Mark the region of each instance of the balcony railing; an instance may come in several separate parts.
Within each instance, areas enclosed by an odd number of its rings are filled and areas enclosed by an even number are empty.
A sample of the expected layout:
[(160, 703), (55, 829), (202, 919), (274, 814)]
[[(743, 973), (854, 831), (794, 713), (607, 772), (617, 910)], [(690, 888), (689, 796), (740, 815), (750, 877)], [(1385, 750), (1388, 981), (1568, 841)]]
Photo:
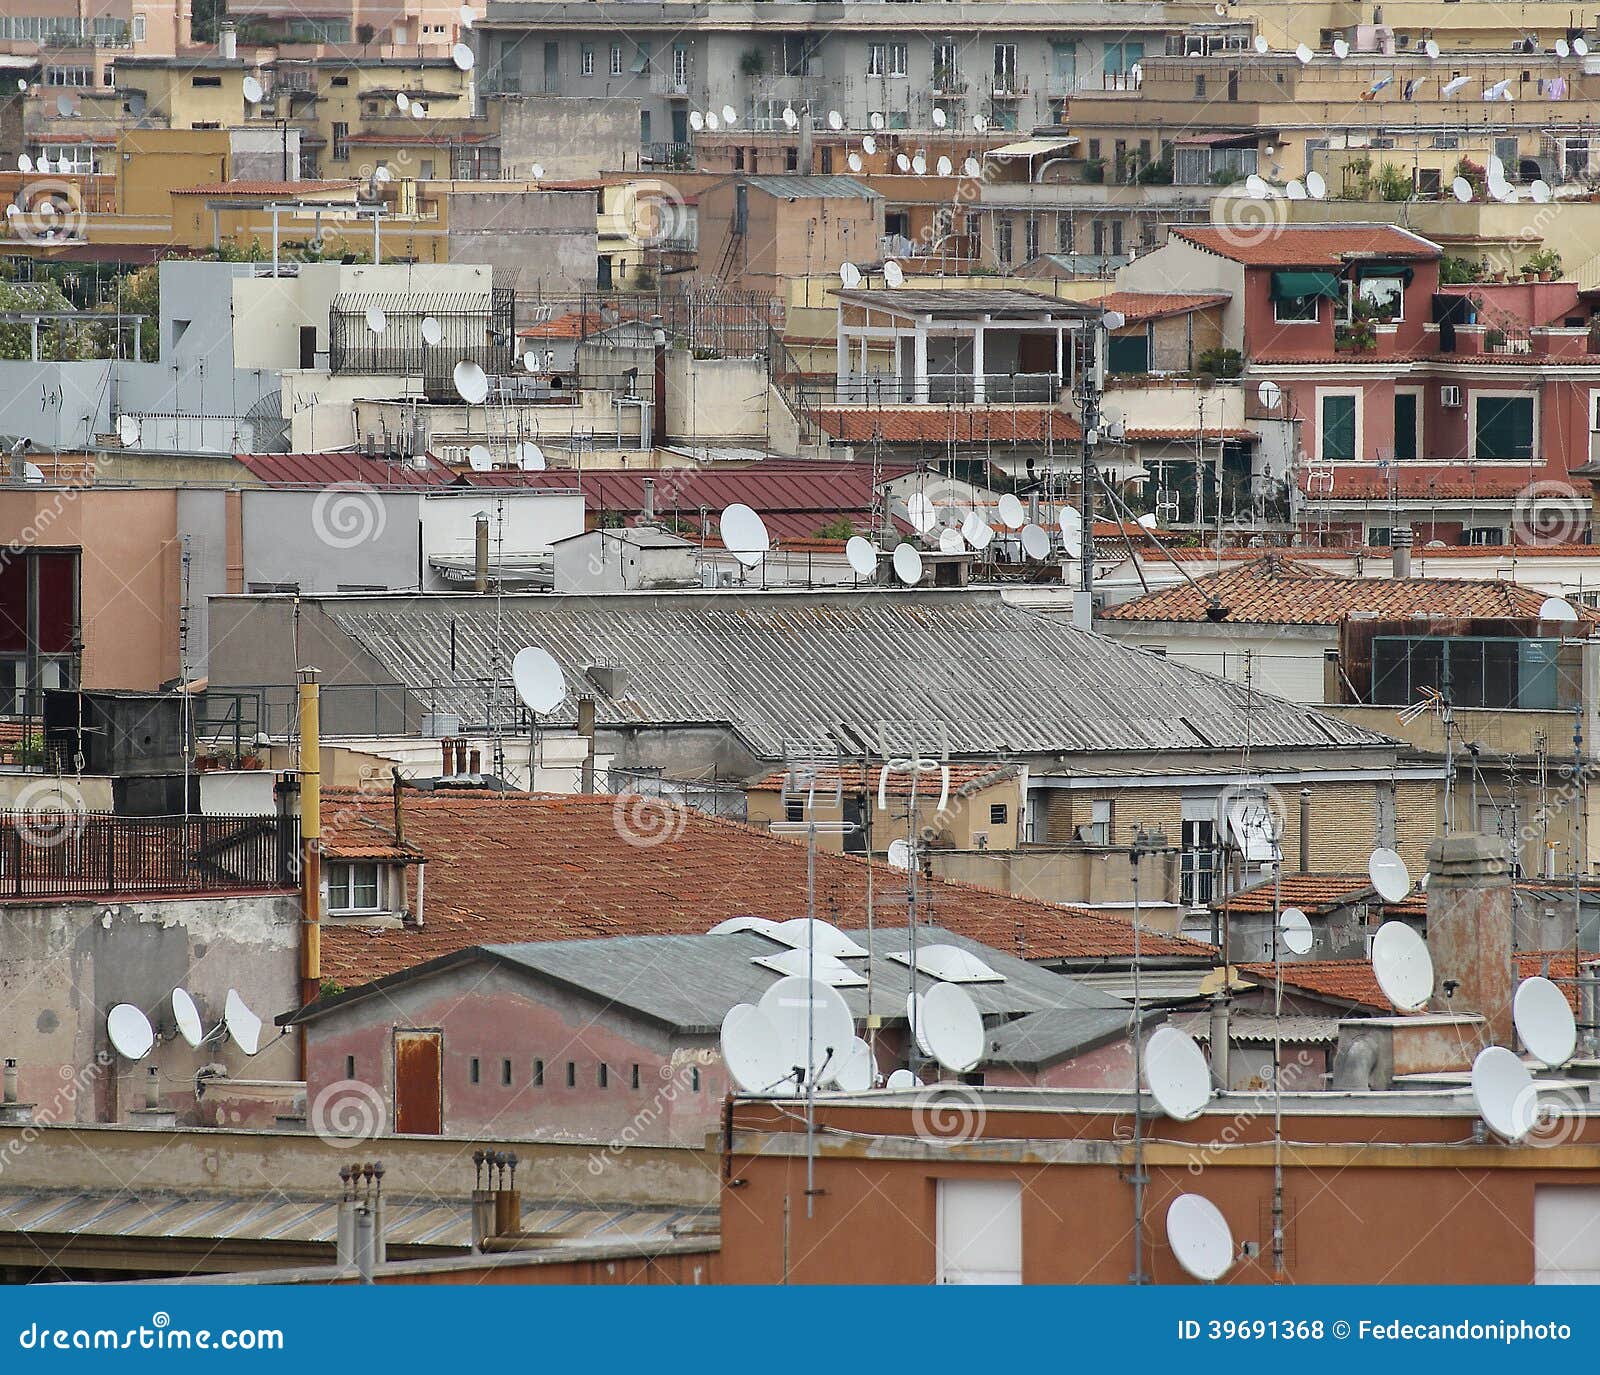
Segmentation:
[(926, 379), (925, 394), (919, 395), (915, 379), (891, 374), (849, 374), (839, 377), (832, 387), (834, 404), (862, 405), (883, 404), (1054, 404), (1064, 384), (1057, 374), (1015, 373), (992, 373), (983, 375), (983, 395), (980, 403), (974, 376), (966, 373), (934, 373)]

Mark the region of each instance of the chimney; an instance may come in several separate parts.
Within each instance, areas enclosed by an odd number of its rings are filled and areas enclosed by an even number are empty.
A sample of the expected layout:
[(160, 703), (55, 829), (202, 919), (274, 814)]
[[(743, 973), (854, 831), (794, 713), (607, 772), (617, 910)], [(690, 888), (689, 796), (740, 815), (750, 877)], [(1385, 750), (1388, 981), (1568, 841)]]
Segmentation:
[(1590, 1058), (1600, 1057), (1600, 961), (1592, 961), (1578, 965), (1578, 983), (1580, 1054)]
[(1427, 944), (1435, 969), (1434, 1011), (1484, 1017), (1492, 1043), (1511, 1048), (1514, 1044), (1511, 1012), (1515, 981), (1512, 940), (1513, 926), (1510, 870), (1505, 843), (1501, 839), (1472, 833), (1457, 833), (1436, 840), (1428, 849)]
[(1210, 1061), (1213, 1085), (1217, 1090), (1225, 1092), (1230, 1088), (1229, 1075), (1230, 1025), (1228, 993), (1223, 989), (1212, 996), (1210, 1007), (1209, 1030)]
[(1391, 531), (1392, 574), (1397, 580), (1412, 577), (1411, 558), (1414, 536), (1410, 526), (1396, 526)]
[(654, 479), (647, 477), (642, 480), (642, 507), (641, 518), (643, 523), (652, 524), (656, 521), (655, 493), (655, 483)]
[(452, 762), (453, 758), (453, 740), (447, 737), (441, 739), (441, 763), (440, 778), (449, 778), (453, 772)]
[(18, 1075), (17, 1062), (15, 1058), (6, 1058), (4, 1062), (3, 1077), (0, 1081), (0, 1102), (10, 1104), (18, 1102)]
[(474, 585), (476, 594), (487, 593), (489, 581), (490, 525), (488, 513), (479, 513), (476, 518), (475, 527), (475, 570)]
[(24, 437), (17, 440), (10, 449), (9, 458), (8, 481), (13, 484), (24, 484), (27, 480), (27, 474), (25, 454), (31, 446), (31, 440)]
[(464, 776), (467, 772), (467, 741), (459, 736), (454, 742), (455, 754), (455, 774)]
[(397, 845), (404, 845), (404, 824), (402, 798), (402, 783), (399, 769), (394, 766), (391, 770), (392, 780), (392, 828)]
[(595, 703), (592, 697), (580, 697), (577, 706), (577, 731), (585, 739), (585, 752), (582, 765), (581, 780), (581, 792), (585, 795), (593, 795), (595, 788)]
[(469, 774), (474, 778), (481, 778), (481, 754), (479, 749), (474, 748), (469, 751)]
[(812, 116), (808, 107), (803, 107), (800, 113), (800, 121), (797, 160), (797, 172), (802, 175), (811, 175), (813, 171), (814, 157), (814, 141)]
[(1299, 797), (1299, 871), (1304, 874), (1311, 873), (1310, 835), (1311, 825), (1311, 806), (1312, 794), (1308, 788), (1302, 788)]
[(218, 37), (218, 52), (220, 57), (229, 61), (237, 60), (237, 35), (235, 26), (231, 24), (223, 24), (219, 26)]

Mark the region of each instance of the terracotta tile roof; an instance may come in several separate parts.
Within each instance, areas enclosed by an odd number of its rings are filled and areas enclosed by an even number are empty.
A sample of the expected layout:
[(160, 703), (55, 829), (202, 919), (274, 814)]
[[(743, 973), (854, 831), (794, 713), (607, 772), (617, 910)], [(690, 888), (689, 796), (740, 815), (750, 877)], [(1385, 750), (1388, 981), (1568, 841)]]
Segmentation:
[[(1353, 1003), (1387, 1014), (1395, 1010), (1382, 991), (1370, 961), (1364, 960), (1330, 961), (1293, 961), (1282, 964), (1284, 984), (1339, 1001)], [(1562, 990), (1577, 1011), (1576, 964), (1571, 950), (1519, 952), (1516, 956), (1519, 980), (1548, 973)], [(1240, 970), (1268, 983), (1274, 979), (1274, 966), (1270, 963), (1239, 964)]]
[(337, 191), (355, 193), (362, 184), (355, 180), (295, 181), (240, 180), (219, 184), (206, 184), (172, 189), (171, 195), (182, 196), (289, 198), (298, 196), (319, 195)]
[[(1228, 611), (1223, 624), (1268, 624), (1337, 625), (1356, 614), (1395, 619), (1426, 616), (1535, 618), (1546, 595), (1500, 579), (1428, 578), (1370, 578), (1323, 573), (1269, 554), (1242, 566), (1164, 588), (1106, 610), (1103, 620), (1125, 622), (1204, 622), (1213, 597)], [(1583, 621), (1600, 625), (1600, 612), (1580, 607), (1577, 612)]]
[[(1383, 918), (1426, 917), (1426, 894), (1416, 889), (1399, 903), (1380, 903), (1367, 875), (1339, 874), (1286, 874), (1278, 882), (1277, 896), (1283, 907), (1297, 907), (1309, 915), (1323, 915), (1366, 900), (1382, 907)], [(1232, 913), (1270, 913), (1274, 907), (1274, 885), (1270, 879), (1214, 901), (1212, 905), (1219, 912), (1225, 904)]]
[(1038, 407), (1025, 409), (1001, 406), (954, 409), (932, 405), (924, 406), (820, 410), (816, 414), (817, 425), (832, 438), (851, 443), (867, 443), (878, 437), (889, 443), (1018, 442), (1075, 441), (1082, 437), (1079, 423), (1063, 410)]
[[(818, 795), (839, 788), (856, 791), (864, 787), (875, 794), (880, 786), (882, 768), (865, 770), (860, 765), (847, 768), (826, 768), (818, 770), (815, 787)], [(1017, 769), (1012, 766), (950, 765), (948, 785), (952, 794), (961, 789), (975, 789), (1003, 782), (1015, 776)], [(789, 790), (789, 776), (787, 770), (775, 770), (746, 786), (746, 792), (783, 792)], [(892, 796), (909, 796), (913, 776), (907, 771), (890, 770), (888, 790)], [(935, 802), (942, 784), (938, 773), (922, 775), (918, 781), (917, 792), (920, 798)], [(808, 784), (795, 784), (796, 793), (803, 794)]]
[(1120, 312), (1130, 324), (1151, 321), (1227, 304), (1231, 299), (1231, 293), (1173, 293), (1122, 291), (1111, 293), (1088, 304)]
[[(1195, 439), (1198, 426), (1160, 427), (1130, 427), (1125, 430), (1125, 439), (1139, 441), (1160, 441), (1165, 440), (1191, 442)], [(1256, 432), (1247, 428), (1220, 428), (1206, 425), (1200, 432), (1205, 439), (1224, 439), (1242, 441), (1255, 441), (1258, 437)]]
[(518, 338), (561, 339), (580, 340), (604, 327), (598, 312), (572, 311), (548, 320), (517, 330)]
[(1416, 262), (1441, 258), (1442, 250), (1435, 244), (1393, 225), (1284, 225), (1263, 236), (1222, 226), (1173, 226), (1169, 237), (1185, 240), (1201, 248), (1247, 266), (1308, 269), (1336, 267), (1353, 257), (1379, 257)]
[(1433, 463), (1413, 466), (1335, 466), (1331, 494), (1320, 488), (1312, 490), (1310, 475), (1302, 469), (1300, 485), (1310, 499), (1385, 499), (1392, 493), (1403, 498), (1517, 498), (1544, 471), (1537, 465), (1518, 467)]
[[(807, 853), (804, 846), (755, 828), (637, 797), (408, 792), (403, 801), (406, 838), (426, 859), (424, 926), (373, 930), (335, 920), (323, 924), (324, 976), (351, 986), (472, 945), (624, 935), (702, 932), (725, 918), (745, 914), (784, 918), (805, 914)], [(935, 921), (959, 934), (1032, 959), (1124, 959), (1132, 952), (1131, 926), (1077, 909), (951, 882), (929, 880)], [(847, 927), (864, 927), (867, 866), (854, 857), (821, 852), (816, 858), (818, 914)], [(385, 835), (391, 814), (389, 795), (330, 789), (324, 796), (324, 824), (332, 835)], [(1212, 958), (1210, 946), (1142, 933), (1146, 955)], [(887, 874), (881, 863), (876, 869), (880, 926), (902, 922), (882, 900)]]

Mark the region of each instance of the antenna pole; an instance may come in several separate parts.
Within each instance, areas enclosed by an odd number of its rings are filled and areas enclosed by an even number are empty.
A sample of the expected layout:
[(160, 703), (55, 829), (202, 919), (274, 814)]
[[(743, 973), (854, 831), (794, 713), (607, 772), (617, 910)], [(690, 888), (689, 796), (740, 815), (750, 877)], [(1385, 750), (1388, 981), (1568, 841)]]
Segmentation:
[(1142, 912), (1139, 883), (1142, 834), (1136, 834), (1130, 849), (1131, 874), (1134, 910), (1133, 915), (1133, 947), (1134, 1067), (1133, 1164), (1133, 1266), (1129, 1283), (1139, 1287), (1149, 1282), (1144, 1269), (1143, 1242), (1146, 1176), (1144, 1157), (1143, 1122), (1143, 1018), (1141, 980), (1141, 930)]
[(806, 1106), (807, 1159), (806, 1164), (806, 1214), (809, 1221), (814, 1215), (815, 1179), (815, 1126), (814, 1103), (816, 1074), (815, 1043), (815, 943), (816, 939), (815, 872), (817, 833), (815, 818), (815, 777), (813, 773), (807, 809), (809, 820), (807, 854), (807, 978), (809, 986), (807, 998)]

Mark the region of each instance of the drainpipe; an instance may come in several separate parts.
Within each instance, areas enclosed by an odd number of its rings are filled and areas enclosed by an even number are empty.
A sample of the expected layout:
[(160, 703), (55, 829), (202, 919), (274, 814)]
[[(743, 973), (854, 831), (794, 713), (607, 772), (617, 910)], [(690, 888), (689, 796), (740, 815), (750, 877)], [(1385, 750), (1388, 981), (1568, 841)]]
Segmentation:
[(1312, 793), (1308, 788), (1302, 788), (1299, 799), (1299, 871), (1304, 874), (1311, 873), (1310, 841)]
[[(320, 879), (320, 763), (319, 670), (305, 667), (298, 674), (300, 752), (301, 884), (302, 911), (301, 932), (301, 977), (300, 1000), (302, 1006), (314, 1001), (320, 994), (320, 924), (321, 906)], [(301, 1077), (306, 1074), (306, 1034), (302, 1028), (299, 1051)]]
[(489, 580), (490, 525), (488, 514), (480, 514), (476, 517), (475, 532), (475, 573), (474, 584), (476, 593), (483, 594), (487, 592)]
[[(1220, 1091), (1229, 1090), (1230, 1019), (1228, 993), (1224, 990), (1213, 995), (1210, 1006), (1209, 1033), (1210, 1061), (1213, 1084)], [(1225, 959), (1224, 972), (1227, 968)]]
[(595, 703), (593, 697), (581, 697), (577, 705), (577, 730), (585, 741), (585, 753), (582, 765), (581, 780), (581, 792), (585, 795), (593, 795), (595, 788)]

